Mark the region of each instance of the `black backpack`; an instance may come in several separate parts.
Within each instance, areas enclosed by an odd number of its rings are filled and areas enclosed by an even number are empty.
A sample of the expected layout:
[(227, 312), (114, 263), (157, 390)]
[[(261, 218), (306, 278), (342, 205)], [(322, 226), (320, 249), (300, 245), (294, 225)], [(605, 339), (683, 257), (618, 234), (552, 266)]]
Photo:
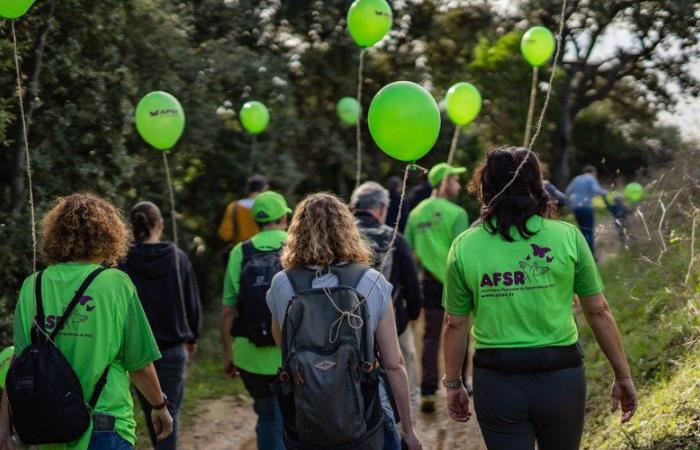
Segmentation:
[(295, 449), (355, 449), (370, 450), (381, 449), (383, 441), (383, 416), (379, 394), (379, 363), (375, 353), (374, 334), (370, 324), (369, 310), (364, 297), (355, 289), (368, 268), (357, 263), (329, 268), (339, 279), (338, 287), (328, 288), (311, 288), (316, 271), (303, 268), (294, 268), (286, 271), (295, 293), (287, 309), (283, 326), (282, 367), (273, 387), (277, 393), (284, 420), (288, 447)]
[(238, 314), (232, 326), (232, 336), (245, 336), (255, 345), (259, 347), (272, 346), (276, 345), (272, 335), (271, 328), (272, 317), (266, 302), (266, 294), (269, 289), (273, 277), (282, 270), (280, 259), (280, 252), (281, 248), (268, 250), (261, 250), (254, 247), (251, 241), (245, 241), (242, 245), (243, 255), (237, 306)]
[[(391, 273), (393, 268), (394, 250), (391, 245), (393, 234), (393, 228), (386, 225), (382, 225), (378, 227), (359, 227), (360, 232), (365, 236), (373, 252), (373, 258), (372, 267), (381, 272), (388, 281), (391, 277)], [(382, 265), (386, 259), (386, 264)]]
[(35, 292), (37, 312), (31, 334), (32, 343), (14, 360), (7, 374), (6, 389), (9, 400), (12, 423), (22, 442), (27, 445), (56, 444), (73, 442), (82, 436), (89, 428), (92, 412), (106, 383), (109, 366), (103, 371), (88, 403), (84, 399), (81, 385), (78, 377), (63, 354), (55, 344), (56, 338), (90, 284), (106, 268), (98, 268), (89, 274), (80, 287), (47, 339), (46, 325), (41, 293), (42, 272), (38, 272), (35, 278)]

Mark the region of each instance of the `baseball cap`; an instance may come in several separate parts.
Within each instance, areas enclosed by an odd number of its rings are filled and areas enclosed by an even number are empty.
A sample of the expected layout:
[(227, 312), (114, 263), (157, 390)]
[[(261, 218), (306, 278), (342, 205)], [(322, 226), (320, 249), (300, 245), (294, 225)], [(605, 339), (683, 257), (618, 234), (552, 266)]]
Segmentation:
[(439, 163), (431, 168), (428, 175), (428, 180), (431, 185), (435, 187), (447, 176), (451, 175), (455, 175), (464, 173), (467, 169), (463, 167), (454, 167), (446, 163)]
[(252, 212), (253, 218), (256, 222), (265, 223), (276, 221), (288, 213), (293, 212), (287, 205), (285, 198), (280, 194), (273, 191), (267, 191), (256, 196), (252, 206)]

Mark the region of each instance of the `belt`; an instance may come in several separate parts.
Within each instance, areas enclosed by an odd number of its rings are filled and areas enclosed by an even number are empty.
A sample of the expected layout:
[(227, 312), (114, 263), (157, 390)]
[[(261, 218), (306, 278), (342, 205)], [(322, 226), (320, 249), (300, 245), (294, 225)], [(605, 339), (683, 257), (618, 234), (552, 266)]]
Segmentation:
[(577, 343), (569, 346), (535, 348), (477, 349), (474, 356), (474, 367), (492, 370), (505, 373), (544, 372), (579, 367), (583, 365), (583, 354)]

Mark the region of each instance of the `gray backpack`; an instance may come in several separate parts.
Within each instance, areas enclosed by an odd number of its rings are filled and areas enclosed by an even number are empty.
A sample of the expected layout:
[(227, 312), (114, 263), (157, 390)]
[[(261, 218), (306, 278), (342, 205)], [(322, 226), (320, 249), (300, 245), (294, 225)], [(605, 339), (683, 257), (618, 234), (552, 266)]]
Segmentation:
[(374, 334), (371, 328), (368, 307), (363, 296), (355, 288), (369, 268), (358, 264), (345, 264), (326, 269), (338, 277), (338, 286), (330, 288), (311, 288), (317, 272), (311, 269), (295, 268), (285, 271), (296, 294), (288, 306), (283, 328), (282, 365), (276, 384), (284, 420), (288, 447), (292, 449), (381, 449), (383, 440), (383, 421), (379, 393), (379, 364), (375, 351)]

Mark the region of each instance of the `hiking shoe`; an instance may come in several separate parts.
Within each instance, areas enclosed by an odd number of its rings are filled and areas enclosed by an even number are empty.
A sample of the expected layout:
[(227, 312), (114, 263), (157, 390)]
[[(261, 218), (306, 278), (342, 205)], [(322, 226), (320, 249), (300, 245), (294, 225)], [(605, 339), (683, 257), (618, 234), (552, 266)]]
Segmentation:
[(426, 395), (422, 397), (421, 407), (421, 411), (424, 413), (434, 413), (436, 410), (435, 403), (436, 405), (436, 396), (434, 395)]

